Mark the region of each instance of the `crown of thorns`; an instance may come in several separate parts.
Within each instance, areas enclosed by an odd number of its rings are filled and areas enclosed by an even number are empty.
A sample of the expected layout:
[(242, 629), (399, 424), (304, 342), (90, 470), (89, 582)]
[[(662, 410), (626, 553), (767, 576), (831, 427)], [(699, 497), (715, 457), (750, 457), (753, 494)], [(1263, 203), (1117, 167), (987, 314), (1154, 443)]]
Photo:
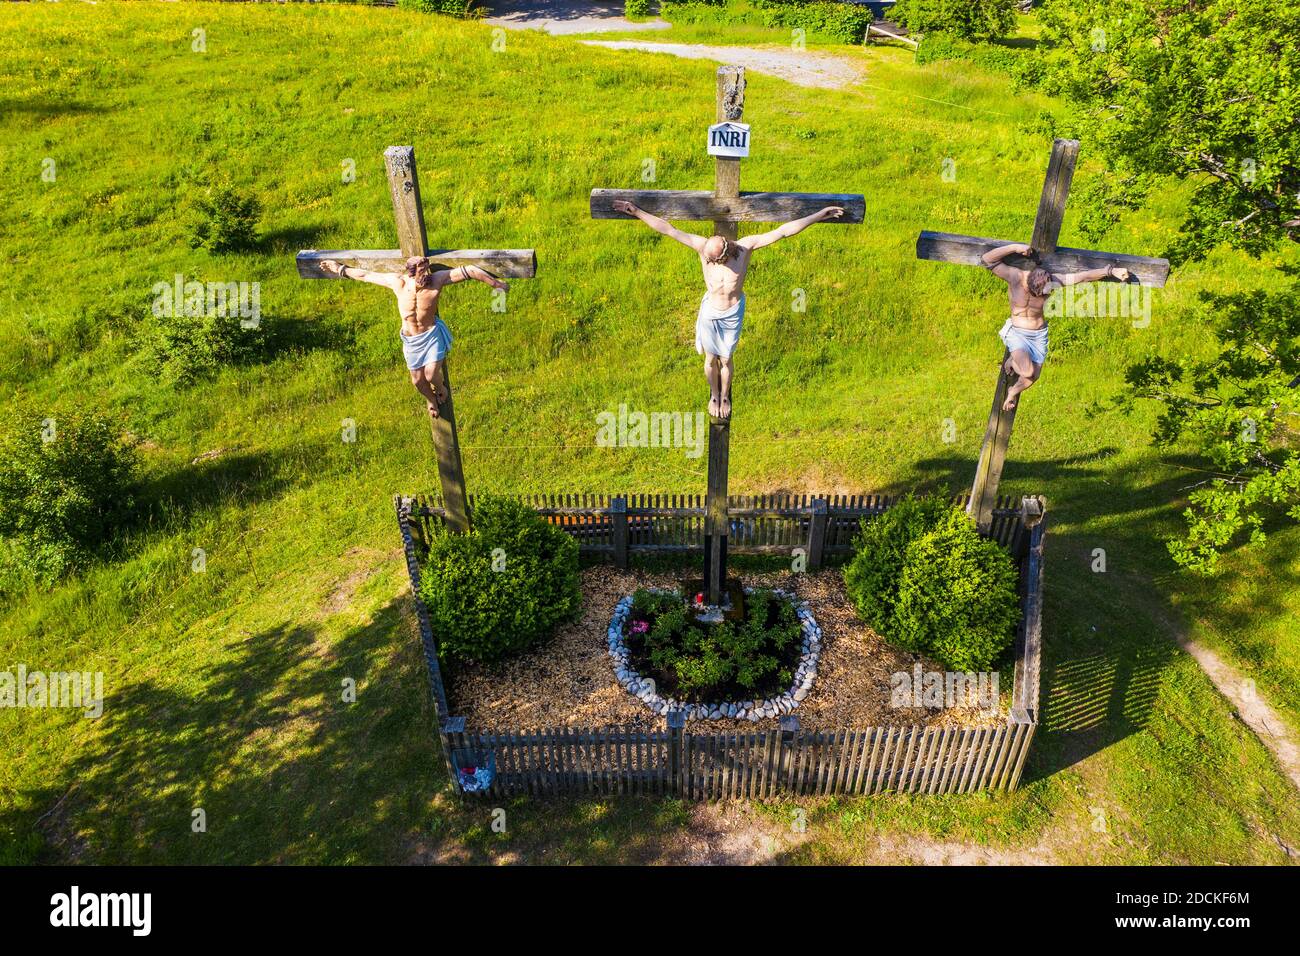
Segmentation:
[(730, 240), (725, 237), (720, 237), (723, 242), (723, 246), (719, 256), (708, 258), (708, 261), (715, 263), (723, 262), (730, 258), (732, 248)]

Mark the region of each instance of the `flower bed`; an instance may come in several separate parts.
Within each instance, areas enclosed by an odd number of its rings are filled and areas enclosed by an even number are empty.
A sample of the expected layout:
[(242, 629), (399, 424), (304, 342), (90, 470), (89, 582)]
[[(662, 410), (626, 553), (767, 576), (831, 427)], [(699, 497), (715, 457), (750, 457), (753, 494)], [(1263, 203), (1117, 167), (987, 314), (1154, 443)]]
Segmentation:
[(794, 595), (783, 590), (746, 588), (747, 604), (742, 622), (724, 620), (723, 610), (698, 603), (688, 604), (678, 592), (661, 589), (645, 589), (618, 601), (606, 638), (618, 681), (657, 715), (680, 709), (687, 719), (739, 719), (753, 721), (791, 713), (811, 691), (822, 646), (822, 633), (806, 603), (796, 604)]

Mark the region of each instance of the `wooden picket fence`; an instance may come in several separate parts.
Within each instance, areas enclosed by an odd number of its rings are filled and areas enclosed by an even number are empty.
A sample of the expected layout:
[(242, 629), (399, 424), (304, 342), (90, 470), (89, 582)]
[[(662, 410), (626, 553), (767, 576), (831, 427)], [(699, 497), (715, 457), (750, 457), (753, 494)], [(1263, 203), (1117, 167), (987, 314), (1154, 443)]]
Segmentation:
[[(508, 731), (466, 728), (465, 718), (451, 715), (427, 610), (418, 596), (419, 563), (442, 512), (436, 499), (398, 497), (396, 503), (445, 760), (451, 772), (453, 754), (492, 755), (496, 775), (485, 795), (642, 794), (713, 800), (803, 795), (1009, 791), (1019, 784), (1038, 721), (1045, 500), (1039, 497), (999, 500), (990, 534), (1019, 561), (1022, 620), (1016, 639), (1012, 705), (1006, 722), (982, 728), (893, 726), (827, 731), (801, 731), (796, 714), (780, 718), (779, 726), (747, 733), (692, 733), (685, 730), (684, 714), (668, 713), (664, 729), (567, 727)], [(640, 496), (567, 495), (519, 497), (577, 538), (583, 551), (626, 562), (629, 552), (691, 551), (702, 539), (702, 502), (698, 496)], [(789, 495), (730, 499), (729, 518), (750, 533), (730, 546), (731, 553), (789, 552), (807, 546), (810, 567), (819, 544), (818, 562), (827, 554), (846, 553), (861, 520), (880, 514), (898, 499), (867, 495), (818, 497)], [(626, 520), (626, 533), (616, 530)]]
[[(515, 496), (578, 539), (582, 554), (609, 556), (618, 567), (627, 567), (632, 554), (700, 552), (704, 543), (705, 500), (703, 495), (637, 495), (565, 494)], [(826, 496), (782, 494), (728, 497), (728, 554), (791, 554), (797, 548), (804, 549), (809, 569), (820, 568), (827, 557), (849, 555), (862, 520), (879, 515), (899, 499), (895, 496), (869, 495), (840, 495)], [(989, 536), (1016, 554), (1024, 531), (1020, 500), (1006, 497), (998, 499)], [(398, 508), (406, 508), (414, 535), (424, 543), (446, 516), (438, 496), (402, 498)], [(954, 496), (953, 503), (964, 508), (970, 496)], [(473, 509), (475, 495), (469, 495), (469, 508)]]

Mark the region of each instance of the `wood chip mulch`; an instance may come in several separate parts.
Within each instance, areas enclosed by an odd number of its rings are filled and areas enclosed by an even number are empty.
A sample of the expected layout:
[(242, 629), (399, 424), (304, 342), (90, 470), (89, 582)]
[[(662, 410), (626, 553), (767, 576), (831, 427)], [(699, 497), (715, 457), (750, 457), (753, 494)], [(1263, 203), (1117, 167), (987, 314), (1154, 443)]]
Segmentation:
[[(662, 729), (665, 721), (617, 683), (605, 638), (616, 602), (641, 587), (676, 587), (680, 573), (652, 573), (593, 566), (582, 571), (583, 606), (579, 619), (559, 629), (554, 638), (524, 654), (492, 665), (464, 664), (446, 668), (447, 688), (454, 714), (466, 717), (469, 730), (510, 732), (566, 726), (592, 728), (615, 726)], [(823, 649), (813, 690), (794, 712), (804, 730), (862, 729), (885, 725), (990, 726), (1004, 722), (1011, 687), (1005, 680), (1000, 688), (1002, 706), (997, 713), (985, 713), (974, 707), (942, 710), (922, 708), (895, 708), (890, 705), (891, 674), (911, 670), (918, 659), (926, 671), (943, 671), (938, 664), (891, 647), (858, 619), (844, 592), (841, 571), (830, 569), (810, 574), (772, 573), (744, 575), (745, 586), (779, 587), (795, 592), (810, 608), (823, 631)], [(766, 729), (777, 726), (776, 717), (756, 722), (732, 719), (688, 722), (687, 730), (725, 732)]]

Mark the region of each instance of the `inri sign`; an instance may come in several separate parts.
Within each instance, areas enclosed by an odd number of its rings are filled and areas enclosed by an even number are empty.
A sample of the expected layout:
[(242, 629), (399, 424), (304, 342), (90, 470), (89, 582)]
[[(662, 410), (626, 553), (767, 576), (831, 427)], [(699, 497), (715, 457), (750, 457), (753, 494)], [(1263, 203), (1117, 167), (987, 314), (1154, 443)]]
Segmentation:
[(726, 121), (708, 127), (708, 155), (733, 158), (748, 157), (750, 144), (750, 125), (740, 122)]

